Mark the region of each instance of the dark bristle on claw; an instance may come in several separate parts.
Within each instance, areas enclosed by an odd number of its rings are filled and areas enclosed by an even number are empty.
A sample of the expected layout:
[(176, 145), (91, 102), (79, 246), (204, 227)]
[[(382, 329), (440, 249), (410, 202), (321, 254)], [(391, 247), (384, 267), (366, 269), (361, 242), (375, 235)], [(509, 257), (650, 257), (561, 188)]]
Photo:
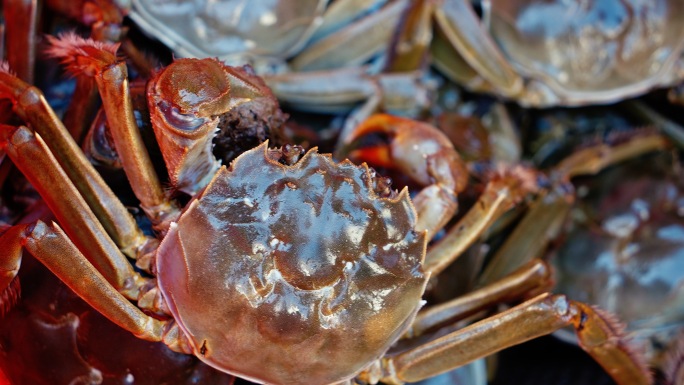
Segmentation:
[(392, 183), (392, 179), (389, 177), (380, 176), (374, 168), (369, 167), (369, 173), (371, 177), (371, 183), (373, 190), (379, 197), (386, 198), (394, 199), (398, 194), (396, 190), (391, 188)]
[(21, 294), (21, 288), (20, 281), (17, 275), (10, 283), (6, 289), (0, 293), (0, 318), (4, 317), (15, 305), (19, 302)]
[(290, 166), (295, 164), (306, 151), (303, 147), (299, 145), (294, 145), (286, 144), (281, 147), (272, 149), (269, 149), (268, 154), (270, 158), (282, 164)]

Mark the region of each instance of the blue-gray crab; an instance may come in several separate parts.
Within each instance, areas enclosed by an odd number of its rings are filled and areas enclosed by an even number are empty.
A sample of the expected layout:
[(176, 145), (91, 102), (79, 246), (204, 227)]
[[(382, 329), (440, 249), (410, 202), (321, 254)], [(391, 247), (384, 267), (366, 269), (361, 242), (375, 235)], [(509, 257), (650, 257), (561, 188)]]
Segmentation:
[[(133, 18), (150, 33), (157, 36), (182, 55), (232, 57), (243, 55), (289, 61), (289, 65), (301, 75), (275, 77), (269, 81), (278, 96), (300, 103), (314, 100), (313, 95), (326, 102), (361, 101), (375, 93), (373, 83), (363, 71), (334, 69), (358, 66), (375, 55), (394, 49), (392, 60), (401, 62), (391, 72), (419, 70), (428, 46), (432, 49), (432, 63), (450, 78), (474, 91), (494, 93), (530, 106), (573, 105), (607, 103), (643, 93), (651, 89), (677, 84), (684, 76), (682, 61), (684, 27), (681, 22), (684, 10), (678, 1), (543, 1), (533, 0), (480, 2), (481, 19), (466, 0), (422, 1), (339, 0), (327, 5), (327, 1), (313, 1), (308, 3), (280, 1), (263, 8), (249, 7), (241, 0), (204, 4), (184, 3), (182, 10), (177, 3), (136, 0), (133, 4)], [(278, 39), (262, 38), (274, 29), (278, 29)], [(183, 20), (184, 29), (171, 28)], [(395, 38), (395, 48), (389, 43)], [(338, 79), (346, 76), (346, 82)]]

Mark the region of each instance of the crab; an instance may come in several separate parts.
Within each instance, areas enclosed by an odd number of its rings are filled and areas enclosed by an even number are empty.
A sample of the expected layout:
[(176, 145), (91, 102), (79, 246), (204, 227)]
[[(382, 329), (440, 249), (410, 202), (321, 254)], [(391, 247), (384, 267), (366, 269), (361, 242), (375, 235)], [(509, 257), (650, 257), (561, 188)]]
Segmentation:
[(611, 169), (601, 175), (602, 180), (609, 179), (619, 182), (596, 187), (589, 181), (575, 183), (587, 186), (589, 192), (572, 211), (576, 224), (551, 260), (557, 266), (559, 290), (590, 303), (594, 303), (617, 314), (625, 323), (632, 338), (646, 341), (649, 360), (669, 378), (673, 375), (667, 371), (665, 357), (672, 356), (679, 359), (674, 343), (684, 321), (684, 285), (677, 267), (684, 265), (683, 248), (679, 237), (670, 235), (680, 231), (682, 224), (681, 214), (678, 210), (681, 203), (681, 186), (677, 185), (676, 167), (670, 153), (651, 154), (647, 165)]
[[(301, 103), (315, 95), (329, 101), (371, 96), (375, 92), (360, 71), (346, 70), (347, 82), (328, 82), (325, 87), (315, 87), (325, 79), (324, 71), (332, 79), (346, 75), (334, 69), (357, 66), (387, 49), (392, 38), (402, 47), (390, 54), (401, 56), (398, 67), (393, 64), (386, 65), (411, 71), (419, 69), (429, 45), (432, 52), (432, 63), (445, 75), (473, 91), (493, 93), (529, 106), (576, 105), (607, 103), (641, 94), (653, 88), (675, 85), (684, 77), (681, 61), (683, 27), (677, 22), (683, 7), (676, 1), (583, 2), (499, 1), (483, 2), (481, 21), (468, 0), (459, 0), (406, 2), (402, 1), (369, 1), (354, 10), (352, 1), (337, 1), (324, 11), (324, 2), (318, 2), (316, 7), (296, 4), (302, 11), (296, 19), (287, 13), (286, 1), (277, 2), (272, 9), (261, 9), (249, 19), (261, 21), (247, 27), (261, 32), (282, 27), (284, 39), (272, 39), (265, 45), (258, 45), (246, 34), (227, 34), (232, 29), (242, 30), (234, 19), (247, 12), (241, 0), (210, 5), (214, 13), (186, 3), (182, 11), (177, 5), (135, 0), (132, 14), (135, 21), (182, 55), (227, 57), (242, 54), (290, 59), (290, 66), (303, 74), (292, 77), (283, 76), (274, 78), (271, 83), (278, 95)], [(181, 19), (193, 27), (180, 31), (169, 27)], [(217, 21), (214, 16), (220, 11), (233, 16)], [(331, 87), (340, 87), (346, 92), (328, 93)], [(221, 46), (213, 43), (225, 40), (232, 42)], [(382, 20), (383, 26), (377, 26), (370, 20)], [(394, 38), (388, 31), (396, 27)], [(342, 43), (344, 50), (337, 49)]]
[[(677, 383), (676, 363), (681, 361), (681, 347), (676, 343), (682, 324), (681, 275), (676, 267), (682, 265), (681, 248), (676, 238), (665, 238), (665, 234), (677, 231), (681, 221), (678, 213), (680, 188), (676, 181), (679, 168), (676, 153), (671, 144), (652, 127), (624, 129), (635, 124), (633, 103), (626, 103), (608, 112), (603, 107), (583, 112), (541, 112), (541, 125), (548, 127), (549, 121), (574, 131), (589, 130), (594, 143), (599, 136), (600, 146), (587, 150), (586, 138), (579, 150), (565, 143), (566, 147), (555, 152), (571, 151), (575, 154), (548, 170), (555, 186), (539, 195), (511, 234), (491, 258), (490, 263), (479, 278), (480, 287), (507, 274), (536, 256), (548, 259), (554, 267), (557, 290), (578, 299), (609, 309), (625, 322), (626, 335), (643, 346), (650, 365), (663, 383)], [(536, 151), (541, 164), (552, 160), (547, 151)], [(609, 133), (596, 134), (594, 128), (597, 122), (604, 124)], [(573, 340), (568, 330), (554, 333), (564, 340)], [(642, 125), (644, 116), (639, 115), (639, 120)], [(622, 106), (626, 111), (618, 112)]]
[[(336, 164), (329, 156), (291, 146), (270, 150), (265, 143), (240, 155), (228, 168), (204, 163), (208, 145), (192, 134), (211, 133), (223, 111), (259, 96), (259, 89), (236, 71), (212, 59), (181, 59), (160, 72), (148, 83), (148, 100), (155, 132), (173, 183), (181, 184), (192, 197), (182, 210), (160, 188), (130, 114), (125, 65), (117, 59), (111, 46), (71, 37), (53, 40), (52, 54), (62, 57), (72, 71), (95, 77), (122, 164), (142, 207), (162, 237), (159, 241), (142, 233), (126, 210), (90, 166), (38, 89), (13, 76), (6, 66), (0, 74), (0, 95), (12, 103), (17, 116), (31, 126), (1, 126), (2, 148), (39, 191), (60, 224), (39, 222), (11, 227), (0, 237), (3, 287), (11, 286), (26, 249), (95, 309), (139, 338), (166, 343), (172, 350), (191, 354), (220, 370), (262, 383), (331, 383), (353, 381), (399, 383), (429, 377), (504, 348), (573, 324), (584, 347), (622, 384), (650, 383), (650, 375), (615, 330), (614, 320), (601, 311), (559, 295), (541, 294), (493, 317), (404, 351), (386, 354), (400, 337), (415, 332), (418, 319), (426, 331), (445, 320), (416, 316), (429, 275), (455, 256), (450, 245), (473, 237), (465, 222), (429, 252), (441, 263), (426, 259), (426, 243), (442, 218), (413, 205), (406, 189), (396, 193), (372, 169), (345, 161)], [(461, 176), (451, 187), (443, 178), (458, 163), (456, 155), (432, 157), (433, 152), (450, 154), (451, 149), (435, 131), (425, 127), (427, 169), (438, 172), (441, 184), (426, 191), (462, 186)], [(496, 198), (512, 204), (533, 189), (519, 172), (498, 172), (490, 177)], [(487, 288), (487, 292), (507, 293), (518, 274)], [(470, 310), (491, 304), (478, 293), (464, 299)], [(545, 276), (543, 263), (525, 268), (523, 275)], [(134, 270), (124, 255), (131, 256), (153, 279)], [(458, 187), (442, 201), (452, 201)], [(487, 222), (488, 218), (476, 215), (477, 222)], [(484, 203), (475, 212), (488, 211)], [(434, 224), (417, 229), (419, 223)]]

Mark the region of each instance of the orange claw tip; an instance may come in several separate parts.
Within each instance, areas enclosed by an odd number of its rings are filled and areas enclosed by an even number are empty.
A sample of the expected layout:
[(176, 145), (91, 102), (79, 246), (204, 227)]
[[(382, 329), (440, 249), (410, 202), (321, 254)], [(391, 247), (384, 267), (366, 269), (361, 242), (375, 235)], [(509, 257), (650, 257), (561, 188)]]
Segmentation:
[(92, 76), (96, 74), (106, 66), (116, 63), (116, 53), (119, 47), (119, 44), (101, 42), (83, 38), (72, 32), (61, 34), (57, 37), (51, 36), (46, 36), (50, 46), (46, 51), (48, 57), (60, 58), (70, 72), (75, 75), (82, 74)]
[(359, 124), (345, 141), (349, 143), (363, 136), (371, 134), (382, 134), (393, 135), (397, 133), (401, 126), (413, 121), (387, 114), (374, 114)]
[(367, 162), (377, 167), (391, 168), (393, 164), (392, 158), (388, 146), (384, 145), (377, 145), (375, 146), (367, 146), (357, 149), (352, 150), (347, 157), (357, 162)]

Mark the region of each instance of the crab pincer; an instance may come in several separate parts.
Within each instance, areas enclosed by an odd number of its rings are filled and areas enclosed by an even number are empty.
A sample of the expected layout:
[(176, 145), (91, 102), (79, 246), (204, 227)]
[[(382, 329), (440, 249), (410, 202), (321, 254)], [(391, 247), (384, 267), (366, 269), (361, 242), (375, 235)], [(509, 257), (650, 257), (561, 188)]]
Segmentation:
[[(343, 140), (350, 145), (342, 148), (342, 153), (357, 161), (366, 161), (373, 166), (395, 168), (424, 188), (412, 198), (418, 214), (418, 229), (428, 229), (430, 239), (453, 218), (458, 208), (457, 195), (465, 189), (469, 178), (467, 165), (460, 157), (447, 137), (436, 128), (428, 124), (409, 119), (383, 114), (376, 114), (359, 125)], [(480, 234), (499, 217), (518, 203), (528, 194), (537, 190), (536, 172), (522, 166), (496, 165), (484, 173), (487, 184), (477, 203), (447, 234), (443, 239), (430, 249), (426, 257), (426, 269), (435, 274), (447, 266), (475, 241)], [(354, 147), (365, 138), (373, 135), (385, 136), (387, 141)]]
[[(220, 163), (212, 153), (214, 133), (222, 128), (222, 121), (228, 113), (247, 103), (264, 99), (273, 95), (260, 79), (239, 68), (228, 66), (215, 59), (182, 59), (176, 61), (154, 76), (149, 82), (147, 91), (149, 108), (156, 137), (169, 172), (170, 181), (177, 189), (192, 195), (204, 187), (218, 170)], [(268, 111), (274, 115), (281, 114), (277, 108)]]
[(357, 126), (344, 142), (352, 144), (360, 139), (374, 135), (388, 137), (387, 142), (381, 141), (357, 148), (349, 146), (341, 152), (349, 151), (345, 156), (358, 161), (366, 161), (373, 166), (396, 170), (406, 175), (424, 188), (412, 199), (419, 216), (417, 228), (421, 230), (427, 229), (431, 238), (456, 214), (458, 207), (457, 195), (465, 189), (468, 179), (468, 172), (466, 166), (446, 136), (427, 124), (386, 114), (375, 114)]

